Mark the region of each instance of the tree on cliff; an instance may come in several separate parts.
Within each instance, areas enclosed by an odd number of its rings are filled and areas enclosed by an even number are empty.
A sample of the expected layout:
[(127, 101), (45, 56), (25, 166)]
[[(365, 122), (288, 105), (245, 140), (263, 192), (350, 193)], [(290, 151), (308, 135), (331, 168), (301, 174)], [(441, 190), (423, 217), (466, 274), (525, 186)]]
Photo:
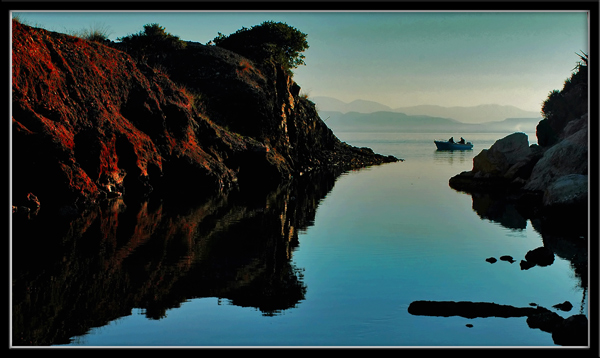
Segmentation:
[(577, 54), (580, 58), (576, 66), (573, 70), (575, 71), (565, 82), (562, 90), (554, 90), (550, 92), (542, 107), (542, 114), (543, 118), (537, 126), (537, 131), (538, 143), (542, 146), (550, 146), (554, 144), (558, 141), (558, 137), (568, 122), (579, 118), (587, 112), (588, 108), (588, 55), (582, 52), (582, 54)]
[(134, 34), (118, 38), (116, 39), (125, 46), (125, 50), (140, 61), (151, 61), (157, 58), (164, 57), (170, 51), (182, 49), (186, 47), (186, 42), (182, 40), (177, 36), (171, 34), (165, 31), (165, 28), (156, 23), (144, 25), (144, 30)]
[(217, 46), (224, 48), (259, 62), (267, 61), (271, 59), (282, 66), (288, 71), (301, 65), (305, 65), (303, 52), (309, 47), (306, 39), (307, 35), (288, 25), (280, 22), (267, 21), (249, 29), (244, 27), (232, 34), (228, 36), (218, 33), (218, 36), (213, 39), (213, 43)]

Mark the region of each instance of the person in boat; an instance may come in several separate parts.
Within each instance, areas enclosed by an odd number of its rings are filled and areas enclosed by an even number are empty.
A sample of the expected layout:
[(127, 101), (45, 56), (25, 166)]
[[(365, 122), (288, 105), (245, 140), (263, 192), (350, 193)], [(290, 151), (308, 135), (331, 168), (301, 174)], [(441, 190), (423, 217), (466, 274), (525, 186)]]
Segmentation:
[(454, 143), (454, 140), (452, 136), (448, 141), (450, 143)]
[(465, 144), (465, 140), (462, 136), (461, 139), (458, 143), (461, 144)]

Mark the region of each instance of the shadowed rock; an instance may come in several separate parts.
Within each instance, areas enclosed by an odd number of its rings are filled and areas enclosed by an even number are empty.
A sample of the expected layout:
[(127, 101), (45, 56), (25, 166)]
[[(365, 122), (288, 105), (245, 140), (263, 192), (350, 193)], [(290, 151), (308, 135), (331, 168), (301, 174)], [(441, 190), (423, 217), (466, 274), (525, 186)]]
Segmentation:
[(533, 250), (528, 251), (525, 257), (526, 261), (539, 266), (547, 266), (551, 265), (554, 261), (554, 253), (549, 249), (545, 247), (540, 247)]
[(522, 317), (531, 315), (535, 313), (538, 308), (526, 307), (522, 308), (506, 305), (502, 305), (494, 303), (461, 301), (462, 302), (448, 301), (414, 301), (409, 305), (408, 312), (414, 315), (439, 316), (446, 317), (455, 316), (459, 316), (467, 318), (488, 317)]
[(543, 307), (517, 307), (486, 302), (452, 301), (413, 301), (408, 308), (408, 312), (413, 315), (434, 316), (444, 317), (457, 316), (471, 319), (476, 318), (499, 317), (505, 318), (516, 317), (527, 317), (527, 323), (530, 328), (540, 329), (545, 332), (552, 333), (552, 337), (555, 344), (567, 346), (583, 346), (587, 345), (587, 318), (583, 315), (577, 315), (564, 319), (557, 314)]
[(555, 308), (564, 311), (569, 311), (571, 310), (573, 306), (572, 305), (569, 301), (565, 301), (565, 302), (554, 305), (553, 308)]
[(500, 260), (505, 261), (512, 263), (516, 262), (515, 261), (512, 256), (506, 255), (500, 257)]

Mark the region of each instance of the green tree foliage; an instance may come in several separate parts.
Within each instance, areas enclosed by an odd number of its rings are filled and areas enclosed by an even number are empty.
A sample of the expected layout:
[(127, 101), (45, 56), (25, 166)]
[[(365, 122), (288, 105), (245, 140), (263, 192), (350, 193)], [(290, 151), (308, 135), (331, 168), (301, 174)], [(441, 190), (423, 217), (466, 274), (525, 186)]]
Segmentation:
[(134, 34), (122, 37), (116, 39), (124, 46), (125, 50), (139, 60), (146, 61), (151, 61), (165, 56), (170, 51), (182, 49), (186, 47), (186, 42), (182, 40), (177, 36), (171, 34), (165, 31), (165, 28), (156, 23), (144, 25), (144, 30)]
[(550, 92), (542, 107), (542, 115), (543, 119), (538, 125), (537, 131), (538, 143), (543, 146), (548, 146), (556, 143), (560, 134), (568, 122), (579, 118), (588, 111), (588, 55), (582, 52), (582, 54), (577, 54), (580, 58), (571, 76), (565, 82), (562, 90), (554, 90)]
[(280, 22), (267, 21), (249, 29), (244, 27), (232, 34), (228, 36), (218, 33), (218, 36), (213, 39), (213, 43), (218, 46), (232, 51), (249, 58), (259, 63), (266, 61), (272, 60), (281, 65), (288, 71), (301, 65), (305, 65), (303, 52), (309, 47), (306, 39), (307, 35), (288, 25)]

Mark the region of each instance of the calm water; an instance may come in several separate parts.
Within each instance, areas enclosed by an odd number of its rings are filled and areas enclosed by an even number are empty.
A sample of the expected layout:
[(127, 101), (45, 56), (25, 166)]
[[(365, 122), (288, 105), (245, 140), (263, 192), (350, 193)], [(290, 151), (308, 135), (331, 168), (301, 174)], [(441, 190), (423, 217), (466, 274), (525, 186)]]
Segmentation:
[[(58, 239), (60, 249), (32, 248), (24, 244), (13, 247), (13, 261), (28, 261), (13, 269), (13, 344), (92, 346), (547, 346), (555, 346), (549, 333), (527, 327), (526, 318), (478, 318), (414, 316), (406, 311), (411, 302), (419, 300), (492, 302), (526, 308), (532, 302), (566, 316), (587, 312), (587, 295), (568, 249), (543, 236), (511, 206), (452, 190), (448, 185), (449, 177), (472, 168), (472, 157), (507, 134), (472, 134), (466, 139), (475, 142), (474, 151), (436, 152), (432, 139), (447, 138), (453, 134), (339, 133), (340, 140), (402, 158), (406, 161), (373, 167), (336, 176), (319, 177), (254, 198), (213, 199), (197, 207), (183, 208), (164, 203), (129, 206), (118, 202), (82, 221), (63, 225), (67, 238)], [(519, 263), (528, 251), (543, 246), (552, 247), (556, 257), (552, 265), (521, 270)], [(557, 311), (550, 307), (568, 300), (575, 306), (570, 312)], [(499, 261), (490, 265), (485, 258), (511, 255), (517, 262)], [(29, 267), (35, 261), (43, 262), (43, 271)]]

